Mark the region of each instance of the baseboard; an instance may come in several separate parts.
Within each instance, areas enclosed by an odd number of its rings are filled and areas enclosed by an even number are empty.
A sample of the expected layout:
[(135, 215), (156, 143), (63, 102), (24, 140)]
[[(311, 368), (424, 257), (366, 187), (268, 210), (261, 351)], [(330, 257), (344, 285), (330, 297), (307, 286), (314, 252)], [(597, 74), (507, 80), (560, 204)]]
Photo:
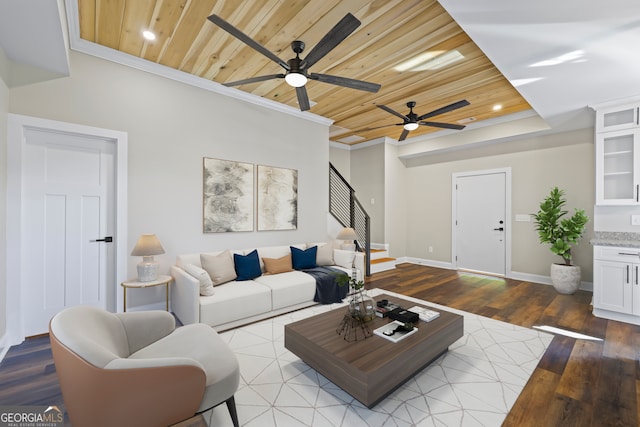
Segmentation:
[(0, 364), (4, 359), (11, 346), (7, 343), (7, 334), (5, 333), (0, 340)]
[[(528, 273), (515, 272), (511, 271), (507, 277), (511, 279), (524, 281), (543, 284), (552, 285), (550, 276), (537, 275)], [(593, 292), (593, 283), (591, 282), (582, 281), (579, 289), (587, 291)]]
[(453, 265), (449, 262), (445, 262), (412, 257), (402, 257), (398, 258), (396, 264), (401, 264), (399, 263), (405, 262), (439, 268), (448, 269), (453, 269)]

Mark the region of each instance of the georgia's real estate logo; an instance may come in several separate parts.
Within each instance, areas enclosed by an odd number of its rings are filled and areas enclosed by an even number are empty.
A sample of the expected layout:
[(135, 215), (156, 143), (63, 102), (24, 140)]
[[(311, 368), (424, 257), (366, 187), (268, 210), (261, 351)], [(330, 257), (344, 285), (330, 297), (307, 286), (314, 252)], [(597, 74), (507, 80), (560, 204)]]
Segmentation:
[(62, 411), (56, 406), (0, 406), (0, 427), (62, 427), (64, 424), (64, 416)]

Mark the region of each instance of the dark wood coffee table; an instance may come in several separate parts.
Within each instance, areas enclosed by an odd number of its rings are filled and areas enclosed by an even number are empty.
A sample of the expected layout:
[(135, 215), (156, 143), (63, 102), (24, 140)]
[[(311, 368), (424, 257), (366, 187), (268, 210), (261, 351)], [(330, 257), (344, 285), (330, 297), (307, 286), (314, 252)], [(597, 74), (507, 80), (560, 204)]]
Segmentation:
[[(440, 316), (429, 323), (421, 321), (417, 324), (418, 331), (396, 343), (376, 335), (354, 342), (348, 342), (335, 332), (346, 311), (346, 306), (289, 324), (285, 326), (285, 347), (309, 365), (366, 406), (371, 408), (445, 352), (449, 346), (463, 336), (463, 316), (439, 309)], [(405, 308), (410, 308), (419, 304), (403, 299), (383, 294), (374, 298), (377, 300), (386, 299)], [(367, 323), (371, 331), (390, 322), (389, 318), (377, 318)]]

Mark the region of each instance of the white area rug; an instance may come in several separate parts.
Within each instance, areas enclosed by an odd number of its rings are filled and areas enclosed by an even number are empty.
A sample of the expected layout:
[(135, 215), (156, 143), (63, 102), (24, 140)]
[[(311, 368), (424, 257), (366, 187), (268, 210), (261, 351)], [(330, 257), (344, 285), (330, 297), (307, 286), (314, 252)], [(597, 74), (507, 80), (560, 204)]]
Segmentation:
[[(241, 426), (259, 427), (328, 426), (356, 427), (364, 426), (500, 426), (553, 338), (550, 334), (518, 326), (385, 291), (390, 294), (441, 310), (447, 310), (464, 316), (464, 336), (450, 347), (449, 351), (436, 360), (372, 409), (367, 408), (303, 362), (284, 347), (284, 325), (338, 307), (342, 304), (316, 306), (226, 332), (221, 334), (238, 356), (241, 370), (241, 383), (235, 398)], [(225, 404), (203, 414), (210, 426), (233, 426)], [(384, 291), (374, 289), (368, 292), (374, 297)]]

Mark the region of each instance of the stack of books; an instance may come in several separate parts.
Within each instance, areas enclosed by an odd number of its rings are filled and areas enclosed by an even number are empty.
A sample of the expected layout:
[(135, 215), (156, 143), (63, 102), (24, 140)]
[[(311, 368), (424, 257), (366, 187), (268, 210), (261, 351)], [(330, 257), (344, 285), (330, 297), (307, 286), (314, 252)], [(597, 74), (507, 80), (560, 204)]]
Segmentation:
[(439, 312), (422, 307), (418, 306), (413, 307), (408, 310), (415, 313), (417, 313), (420, 319), (426, 322), (429, 322), (433, 320), (439, 316), (440, 314)]

